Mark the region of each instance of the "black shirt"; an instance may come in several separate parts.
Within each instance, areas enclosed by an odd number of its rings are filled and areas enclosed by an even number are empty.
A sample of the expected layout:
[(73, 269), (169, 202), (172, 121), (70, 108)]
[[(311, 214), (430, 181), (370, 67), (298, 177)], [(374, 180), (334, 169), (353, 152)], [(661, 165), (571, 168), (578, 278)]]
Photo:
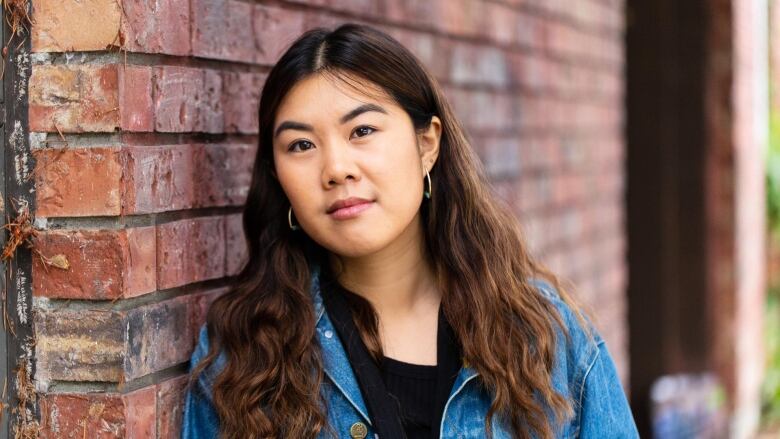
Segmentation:
[(404, 436), (409, 439), (426, 438), (438, 438), (442, 415), (451, 390), (461, 366), (461, 350), (453, 332), (440, 307), (437, 332), (437, 366), (429, 366), (406, 363), (385, 357), (379, 366), (372, 360), (352, 318), (346, 297), (350, 292), (333, 279), (328, 269), (323, 268), (320, 286), (324, 305), (344, 346), (367, 405), (372, 422), (380, 437), (392, 438)]
[(385, 356), (380, 367), (382, 376), (387, 392), (397, 400), (402, 423), (407, 439), (430, 439), (435, 416), (436, 394), (436, 379), (438, 371), (438, 365), (420, 365), (399, 361)]

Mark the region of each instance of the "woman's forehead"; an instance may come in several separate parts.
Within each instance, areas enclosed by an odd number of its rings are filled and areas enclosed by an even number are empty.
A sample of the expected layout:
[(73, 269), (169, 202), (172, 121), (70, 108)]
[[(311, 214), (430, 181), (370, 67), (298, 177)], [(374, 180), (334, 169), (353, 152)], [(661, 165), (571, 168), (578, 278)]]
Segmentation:
[(277, 111), (276, 120), (288, 119), (310, 119), (321, 118), (336, 119), (345, 113), (360, 105), (368, 103), (376, 104), (386, 109), (390, 113), (398, 110), (395, 102), (382, 88), (375, 84), (353, 75), (343, 74), (338, 75), (317, 73), (303, 79), (293, 86), (282, 101)]

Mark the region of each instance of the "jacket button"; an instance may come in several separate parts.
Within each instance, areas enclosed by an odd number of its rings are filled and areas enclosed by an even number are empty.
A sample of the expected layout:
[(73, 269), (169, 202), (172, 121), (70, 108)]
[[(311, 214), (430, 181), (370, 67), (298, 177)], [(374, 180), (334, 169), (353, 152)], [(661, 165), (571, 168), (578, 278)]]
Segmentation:
[(367, 428), (365, 424), (361, 422), (355, 422), (350, 428), (350, 432), (351, 438), (356, 439), (363, 439), (367, 436), (368, 432)]

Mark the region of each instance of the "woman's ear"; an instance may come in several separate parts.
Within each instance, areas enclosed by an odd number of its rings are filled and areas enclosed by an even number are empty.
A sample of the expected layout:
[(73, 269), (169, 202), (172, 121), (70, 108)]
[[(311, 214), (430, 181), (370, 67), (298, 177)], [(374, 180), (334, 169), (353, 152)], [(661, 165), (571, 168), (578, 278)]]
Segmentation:
[(430, 171), (437, 159), (439, 152), (440, 142), (442, 130), (442, 123), (438, 116), (434, 115), (431, 119), (428, 129), (424, 132), (418, 135), (419, 147), (423, 169)]

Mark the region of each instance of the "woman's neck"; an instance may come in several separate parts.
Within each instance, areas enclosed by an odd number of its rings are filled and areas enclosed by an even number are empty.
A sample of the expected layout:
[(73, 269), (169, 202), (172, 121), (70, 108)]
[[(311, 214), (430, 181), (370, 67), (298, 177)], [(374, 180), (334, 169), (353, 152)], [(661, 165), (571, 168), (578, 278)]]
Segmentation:
[[(392, 243), (376, 253), (358, 258), (338, 257), (341, 269), (337, 279), (345, 287), (368, 300), (377, 312), (381, 320), (394, 320), (400, 317), (438, 309), (440, 298), (433, 271), (426, 255), (419, 214), (414, 222)], [(335, 257), (331, 256), (331, 266), (335, 265)]]

